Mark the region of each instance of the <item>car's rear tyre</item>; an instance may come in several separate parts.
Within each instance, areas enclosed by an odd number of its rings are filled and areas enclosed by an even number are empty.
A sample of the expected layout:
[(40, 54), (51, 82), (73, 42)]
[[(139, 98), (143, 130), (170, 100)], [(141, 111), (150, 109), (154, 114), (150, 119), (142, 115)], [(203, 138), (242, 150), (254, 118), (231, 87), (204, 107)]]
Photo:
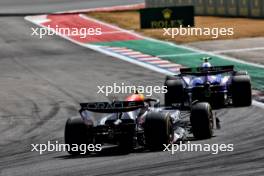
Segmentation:
[(174, 104), (179, 104), (183, 103), (184, 91), (183, 84), (181, 80), (181, 79), (173, 77), (167, 77), (164, 85), (167, 86), (167, 93), (165, 93), (165, 97), (164, 98), (165, 102), (165, 106), (172, 106)]
[[(69, 144), (70, 145), (70, 149), (69, 148), (68, 153), (72, 155), (78, 155), (84, 152), (80, 150), (80, 146), (81, 144), (85, 144), (87, 145), (93, 143), (93, 136), (91, 130), (92, 127), (87, 126), (80, 117), (72, 117), (67, 120), (65, 127), (65, 135), (64, 133), (65, 140), (65, 144)], [(75, 151), (77, 145), (78, 149), (77, 151), (76, 149)], [(74, 150), (71, 150), (71, 149), (75, 148)], [(88, 151), (85, 152), (88, 153)]]
[(247, 75), (241, 75), (237, 76), (234, 76), (232, 80), (231, 90), (232, 92), (232, 101), (233, 105), (237, 107), (250, 106), (252, 103), (252, 97), (251, 82), (250, 77)]
[(192, 128), (192, 132), (195, 138), (198, 139), (204, 139), (211, 138), (213, 134), (214, 121), (213, 116), (212, 109), (209, 103), (202, 102), (198, 102), (192, 106), (190, 118)]
[(147, 114), (145, 121), (144, 128), (144, 133), (146, 145), (146, 147), (150, 149), (151, 150), (160, 150), (163, 148), (163, 144), (168, 144), (171, 142), (173, 133), (172, 124), (171, 120), (168, 114), (167, 115), (155, 112), (150, 112), (152, 113)]

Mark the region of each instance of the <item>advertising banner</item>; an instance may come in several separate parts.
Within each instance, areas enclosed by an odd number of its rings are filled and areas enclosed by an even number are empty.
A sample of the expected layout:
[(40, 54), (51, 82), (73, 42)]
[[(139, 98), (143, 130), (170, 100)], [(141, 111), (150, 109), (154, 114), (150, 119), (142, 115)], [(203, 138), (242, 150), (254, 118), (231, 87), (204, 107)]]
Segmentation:
[(194, 7), (192, 6), (177, 6), (175, 7), (169, 7), (155, 8), (151, 8), (141, 9), (140, 12), (140, 16), (141, 28), (174, 28), (182, 26), (182, 27), (193, 26), (194, 26)]

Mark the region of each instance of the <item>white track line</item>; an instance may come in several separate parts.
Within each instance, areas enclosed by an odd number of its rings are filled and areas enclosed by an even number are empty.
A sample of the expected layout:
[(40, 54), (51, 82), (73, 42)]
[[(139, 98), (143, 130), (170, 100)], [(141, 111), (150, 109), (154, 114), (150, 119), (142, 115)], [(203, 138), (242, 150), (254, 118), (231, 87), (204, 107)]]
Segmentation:
[(157, 55), (157, 57), (162, 57), (160, 58), (169, 57), (175, 57), (186, 56), (201, 55), (206, 53), (202, 53), (194, 52), (196, 53), (192, 52), (194, 53), (184, 53), (176, 54), (162, 55)]
[(122, 54), (131, 56), (136, 55), (141, 55), (143, 53), (136, 51), (133, 51), (129, 52), (123, 52)]
[(236, 49), (222, 50), (218, 50), (212, 52), (214, 53), (218, 53), (216, 54), (221, 53), (227, 53), (242, 52), (251, 51), (264, 50), (264, 47), (255, 47), (253, 48), (242, 48)]
[(264, 47), (258, 47), (256, 48), (245, 48), (237, 49), (221, 50), (209, 51), (205, 51), (198, 53), (199, 52), (187, 53), (174, 54), (166, 55), (158, 55), (158, 57), (172, 57), (187, 56), (197, 55), (208, 54), (208, 53), (213, 54), (229, 53), (240, 52), (253, 51), (260, 50), (264, 50)]
[(181, 67), (177, 67), (175, 68), (169, 68), (170, 71), (174, 71), (179, 72), (180, 68)]
[(137, 59), (141, 58), (152, 57), (154, 56), (143, 54), (139, 54), (141, 55), (133, 55), (134, 58), (139, 58)]
[(171, 64), (171, 62), (164, 60), (155, 60), (153, 61), (147, 61), (148, 63), (155, 64)]
[(169, 63), (171, 64), (163, 64), (158, 66), (165, 68), (170, 67), (179, 67), (177, 68), (183, 67), (181, 65), (177, 64)]
[(119, 48), (121, 49), (116, 49), (112, 50), (112, 51), (120, 53), (128, 52), (132, 52), (134, 50), (128, 49), (123, 48), (125, 49), (123, 49)]
[(156, 57), (149, 57), (145, 58), (139, 58), (136, 60), (144, 61), (148, 61), (161, 60), (160, 58)]

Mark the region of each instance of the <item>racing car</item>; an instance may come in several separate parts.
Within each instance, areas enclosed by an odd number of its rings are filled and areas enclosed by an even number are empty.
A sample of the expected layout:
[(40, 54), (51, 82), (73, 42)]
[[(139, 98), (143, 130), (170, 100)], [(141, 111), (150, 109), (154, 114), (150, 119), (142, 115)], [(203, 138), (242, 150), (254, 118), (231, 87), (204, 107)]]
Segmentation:
[[(66, 123), (65, 130), (65, 144), (71, 145), (92, 144), (99, 144), (107, 146), (108, 144), (116, 146), (122, 152), (129, 152), (138, 147), (142, 147), (151, 150), (161, 150), (165, 144), (170, 144), (184, 140), (188, 131), (185, 126), (181, 122), (183, 117), (180, 109), (172, 108), (161, 107), (159, 99), (145, 99), (142, 94), (132, 94), (123, 101), (101, 102), (81, 103), (80, 116), (69, 118)], [(195, 102), (189, 112), (189, 119), (188, 121), (191, 125), (191, 131), (196, 139), (203, 139), (213, 137), (214, 118), (210, 104), (201, 102)], [(76, 155), (80, 154), (80, 151), (67, 150), (69, 154)], [(93, 115), (95, 113), (99, 114), (102, 113), (102, 116), (96, 121)]]
[(251, 82), (250, 77), (246, 71), (235, 71), (233, 65), (221, 66), (212, 66), (209, 60), (212, 58), (203, 58), (203, 62), (200, 67), (192, 68), (181, 68), (178, 75), (171, 76), (167, 76), (165, 82), (165, 86), (167, 86), (167, 92), (165, 95), (165, 105), (170, 106), (175, 103), (180, 103), (185, 106), (190, 104), (196, 100), (208, 102), (214, 107), (221, 107), (229, 105), (238, 106), (236, 107), (250, 106), (252, 102), (251, 86)]

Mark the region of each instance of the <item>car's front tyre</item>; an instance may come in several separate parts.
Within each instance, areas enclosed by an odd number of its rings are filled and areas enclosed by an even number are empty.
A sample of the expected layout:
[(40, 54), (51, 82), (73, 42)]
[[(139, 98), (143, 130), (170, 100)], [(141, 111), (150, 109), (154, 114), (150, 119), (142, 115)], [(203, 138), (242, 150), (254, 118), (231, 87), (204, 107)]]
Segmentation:
[(193, 105), (191, 109), (190, 122), (191, 120), (192, 132), (193, 134), (196, 139), (204, 139), (211, 138), (213, 134), (214, 121), (213, 116), (212, 109), (209, 103), (203, 102), (198, 102)]

